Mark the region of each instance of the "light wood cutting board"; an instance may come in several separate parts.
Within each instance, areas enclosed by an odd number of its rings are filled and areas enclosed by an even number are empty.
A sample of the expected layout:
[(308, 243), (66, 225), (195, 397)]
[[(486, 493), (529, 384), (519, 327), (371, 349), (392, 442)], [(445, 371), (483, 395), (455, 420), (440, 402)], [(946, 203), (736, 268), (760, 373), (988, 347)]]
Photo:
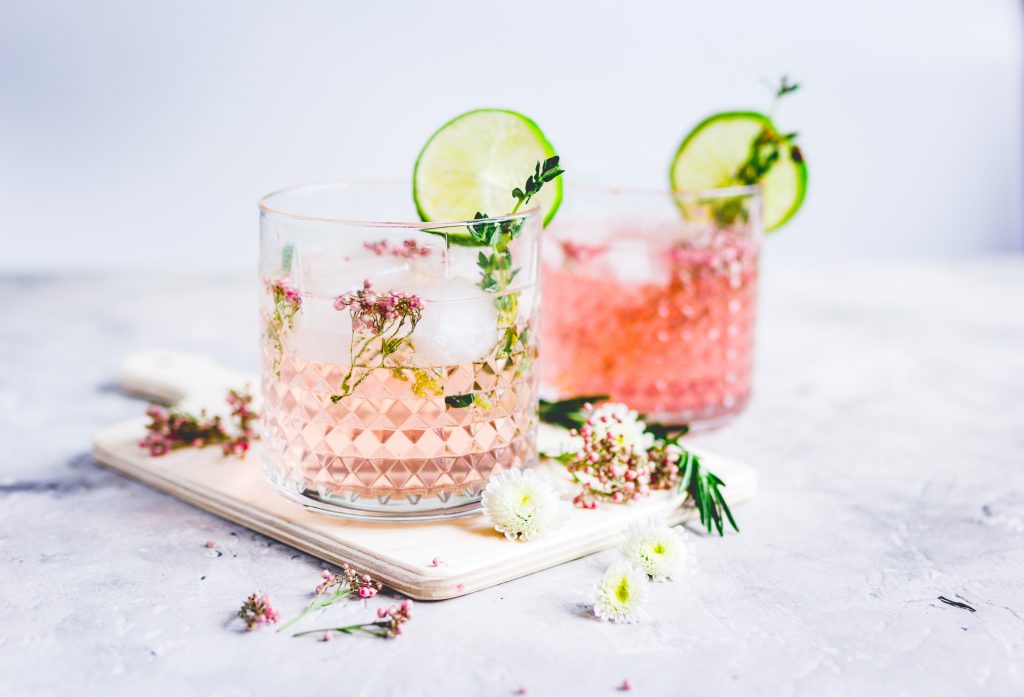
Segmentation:
[[(279, 495), (262, 477), (258, 441), (244, 460), (223, 457), (218, 449), (183, 450), (152, 459), (136, 443), (144, 434), (144, 417), (107, 428), (94, 436), (93, 455), (105, 465), (147, 485), (336, 565), (346, 562), (381, 579), (387, 585), (415, 599), (438, 600), (461, 596), (617, 545), (630, 524), (656, 517), (674, 525), (695, 517), (694, 509), (681, 507), (682, 497), (662, 490), (644, 501), (624, 505), (604, 504), (593, 510), (574, 509), (563, 528), (528, 542), (510, 542), (489, 527), (481, 515), (435, 523), (389, 523), (342, 520), (311, 512)], [(125, 388), (164, 401), (181, 401), (194, 408), (220, 409), (227, 388), (257, 383), (255, 379), (193, 355), (162, 352), (133, 355), (125, 361), (121, 382)], [(701, 450), (702, 460), (728, 484), (724, 492), (731, 506), (754, 497), (758, 475), (751, 466)], [(542, 429), (541, 444), (560, 437), (559, 429)], [(569, 483), (552, 467), (552, 479), (570, 491)]]

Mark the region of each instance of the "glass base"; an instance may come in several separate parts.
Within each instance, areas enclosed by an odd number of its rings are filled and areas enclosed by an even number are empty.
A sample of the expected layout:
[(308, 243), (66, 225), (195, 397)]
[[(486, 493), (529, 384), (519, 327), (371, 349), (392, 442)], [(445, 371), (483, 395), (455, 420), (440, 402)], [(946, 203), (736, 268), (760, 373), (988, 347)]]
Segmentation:
[(680, 412), (662, 412), (644, 413), (646, 420), (653, 423), (672, 424), (687, 424), (691, 432), (713, 430), (724, 426), (730, 423), (744, 411), (750, 400), (749, 392), (728, 406), (710, 406), (703, 410), (687, 410)]
[(390, 523), (439, 521), (470, 516), (480, 513), (482, 489), (477, 488), (454, 492), (446, 492), (431, 498), (417, 495), (364, 497), (357, 493), (331, 493), (309, 488), (305, 483), (291, 480), (272, 459), (264, 455), (261, 463), (263, 472), (270, 484), (283, 496), (311, 511), (349, 520), (370, 521)]

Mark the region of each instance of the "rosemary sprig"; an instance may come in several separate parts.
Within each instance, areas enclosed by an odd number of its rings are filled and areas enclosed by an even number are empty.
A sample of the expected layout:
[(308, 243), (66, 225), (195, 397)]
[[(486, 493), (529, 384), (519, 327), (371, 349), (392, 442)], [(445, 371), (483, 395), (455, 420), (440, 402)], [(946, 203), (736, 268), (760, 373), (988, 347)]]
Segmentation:
[(583, 408), (588, 404), (595, 404), (609, 400), (609, 395), (592, 395), (582, 397), (563, 400), (553, 402), (541, 399), (539, 405), (539, 416), (541, 421), (569, 429), (580, 428), (587, 419)]
[[(690, 430), (686, 425), (675, 426), (657, 423), (646, 424), (646, 431), (655, 437), (655, 442), (650, 451), (663, 451), (670, 446), (678, 448), (681, 454), (676, 464), (677, 491), (686, 493), (697, 509), (700, 521), (709, 534), (715, 529), (720, 536), (724, 535), (724, 520), (728, 522), (735, 531), (740, 531), (721, 491), (726, 485), (719, 477), (705, 468), (698, 456), (687, 449), (680, 443), (680, 439)], [(587, 417), (585, 405), (598, 403), (609, 398), (605, 395), (593, 395), (553, 402), (544, 400), (540, 401), (539, 413), (541, 421), (569, 429), (577, 429), (583, 426)], [(566, 463), (568, 456), (563, 454), (549, 457)]]
[(709, 534), (714, 526), (720, 536), (724, 536), (723, 514), (735, 531), (740, 531), (720, 490), (726, 486), (720, 478), (703, 467), (699, 457), (679, 445), (676, 438), (669, 441), (683, 451), (679, 461), (679, 482), (676, 490), (681, 493), (685, 491), (694, 503), (699, 515), (700, 521)]

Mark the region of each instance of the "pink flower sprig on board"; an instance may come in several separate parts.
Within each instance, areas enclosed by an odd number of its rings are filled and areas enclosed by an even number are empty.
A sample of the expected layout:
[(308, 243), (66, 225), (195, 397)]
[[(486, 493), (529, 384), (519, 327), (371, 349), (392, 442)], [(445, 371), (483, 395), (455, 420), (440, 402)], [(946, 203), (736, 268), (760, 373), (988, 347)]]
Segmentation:
[(343, 564), (341, 572), (334, 572), (325, 569), (321, 573), (321, 581), (313, 590), (314, 600), (300, 614), (279, 628), (279, 632), (284, 630), (293, 625), (312, 613), (325, 608), (343, 599), (354, 596), (364, 600), (375, 597), (382, 588), (382, 584), (367, 574), (361, 574), (353, 569), (347, 564)]
[(722, 491), (727, 484), (704, 466), (699, 456), (681, 444), (681, 440), (689, 430), (688, 426), (645, 423), (637, 412), (620, 403), (606, 403), (596, 408), (591, 403), (608, 399), (603, 394), (551, 402), (540, 399), (539, 415), (542, 421), (569, 429), (570, 439), (559, 452), (541, 454), (563, 464), (582, 489), (573, 502), (583, 508), (595, 508), (599, 499), (623, 503), (646, 496), (652, 489), (677, 489), (696, 508), (701, 523), (710, 534), (714, 530), (724, 536), (726, 523), (738, 532), (738, 527)]
[(395, 638), (402, 634), (404, 626), (412, 617), (412, 600), (406, 599), (400, 603), (389, 607), (382, 607), (377, 610), (377, 621), (344, 626), (315, 629), (296, 633), (293, 637), (315, 634), (319, 634), (324, 639), (332, 633), (339, 633), (349, 635), (364, 633), (380, 638), (391, 639)]
[(245, 622), (247, 631), (252, 631), (266, 624), (278, 623), (280, 616), (278, 609), (271, 602), (270, 597), (266, 594), (259, 594), (253, 593), (245, 601), (238, 612), (238, 616)]
[(651, 491), (652, 464), (647, 451), (653, 446), (653, 436), (646, 432), (645, 424), (639, 420), (638, 414), (621, 404), (609, 403), (596, 408), (589, 404), (584, 406), (585, 422), (577, 429), (572, 430), (569, 451), (558, 456), (575, 481), (581, 485), (581, 491), (572, 501), (581, 508), (595, 508), (599, 500), (621, 503), (646, 497)]
[(226, 399), (230, 407), (234, 428), (229, 432), (220, 416), (210, 416), (203, 410), (195, 414), (176, 408), (153, 404), (145, 411), (150, 420), (146, 425), (146, 436), (138, 442), (139, 446), (148, 450), (152, 457), (165, 455), (173, 450), (184, 448), (199, 448), (216, 444), (222, 445), (224, 454), (244, 457), (256, 435), (253, 425), (259, 415), (251, 407), (253, 396), (245, 390), (230, 390)]
[(235, 422), (237, 433), (222, 444), (224, 455), (236, 455), (243, 458), (249, 449), (252, 441), (257, 437), (255, 431), (254, 424), (260, 415), (252, 409), (253, 396), (250, 392), (231, 389), (228, 393), (227, 402), (232, 409), (231, 415)]

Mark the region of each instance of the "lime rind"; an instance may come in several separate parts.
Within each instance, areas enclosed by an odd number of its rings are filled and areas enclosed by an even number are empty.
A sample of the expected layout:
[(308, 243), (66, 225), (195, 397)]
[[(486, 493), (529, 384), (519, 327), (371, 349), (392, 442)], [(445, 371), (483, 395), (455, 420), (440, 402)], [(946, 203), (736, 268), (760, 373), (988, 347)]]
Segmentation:
[[(513, 110), (485, 108), (466, 112), (448, 121), (432, 134), (418, 156), (413, 170), (413, 197), (419, 217), (425, 221), (470, 220), (478, 210), (495, 217), (506, 215), (516, 202), (511, 193), (513, 188), (522, 186), (535, 164), (555, 155), (555, 150), (534, 121)], [(552, 220), (562, 201), (562, 180), (558, 178), (544, 187), (534, 202), (542, 207), (544, 226)], [(467, 233), (439, 230), (427, 231), (447, 235), (450, 244), (473, 246), (479, 244)], [(517, 159), (521, 161), (509, 165), (507, 159)]]
[[(770, 118), (762, 113), (751, 111), (731, 111), (715, 114), (704, 119), (686, 136), (678, 148), (669, 170), (670, 184), (674, 191), (713, 189), (737, 185), (735, 174), (749, 153), (750, 144), (759, 131), (765, 127), (777, 130)], [(792, 218), (800, 207), (806, 195), (807, 177), (806, 162), (792, 160), (791, 150), (785, 150), (783, 158), (758, 182), (762, 193), (763, 221), (765, 231), (776, 230)]]

